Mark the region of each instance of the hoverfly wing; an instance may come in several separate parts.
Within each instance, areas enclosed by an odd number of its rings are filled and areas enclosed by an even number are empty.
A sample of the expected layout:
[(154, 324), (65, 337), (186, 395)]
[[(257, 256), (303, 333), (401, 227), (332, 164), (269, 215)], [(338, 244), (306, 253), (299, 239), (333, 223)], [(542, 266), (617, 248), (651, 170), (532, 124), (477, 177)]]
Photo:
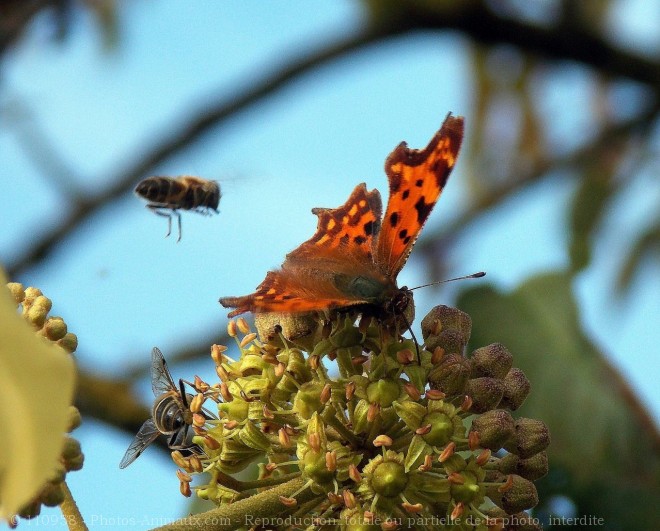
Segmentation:
[(158, 397), (166, 393), (173, 391), (177, 392), (177, 388), (171, 376), (162, 352), (158, 348), (154, 347), (152, 351), (152, 363), (151, 367), (152, 389), (155, 396)]
[(124, 469), (134, 461), (141, 455), (148, 445), (152, 443), (160, 434), (152, 418), (148, 420), (144, 422), (123, 457), (119, 465), (120, 469)]

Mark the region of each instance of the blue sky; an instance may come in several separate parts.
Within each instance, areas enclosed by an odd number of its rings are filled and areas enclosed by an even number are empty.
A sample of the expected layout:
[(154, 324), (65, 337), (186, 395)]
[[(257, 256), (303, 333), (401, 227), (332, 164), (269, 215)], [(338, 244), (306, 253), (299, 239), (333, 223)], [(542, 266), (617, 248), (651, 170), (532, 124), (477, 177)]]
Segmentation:
[[(192, 174), (220, 180), (223, 191), (219, 217), (183, 216), (183, 240), (165, 239), (166, 221), (149, 213), (132, 194), (104, 209), (70, 238), (45, 269), (30, 271), (19, 281), (40, 287), (54, 302), (53, 313), (63, 316), (80, 341), (78, 361), (85, 369), (120, 375), (125, 368), (148, 362), (151, 348), (159, 345), (165, 356), (198, 337), (225, 330), (226, 314), (217, 303), (218, 296), (248, 294), (288, 252), (313, 234), (317, 222), (310, 208), (340, 206), (360, 181), (387, 194), (383, 159), (403, 139), (413, 147), (423, 147), (449, 111), (465, 115), (469, 131), (473, 109), (468, 42), (452, 32), (399, 39), (312, 72), (205, 138), (195, 149), (166, 163), (155, 172), (169, 175)], [(39, 19), (3, 64), (0, 107), (4, 115), (19, 105), (30, 110), (70, 167), (69, 175), (86, 192), (100, 191), (152, 141), (176, 125), (179, 117), (272, 72), (291, 56), (357, 29), (363, 18), (358, 4), (346, 1), (320, 2), (310, 11), (302, 1), (283, 2), (263, 14), (263, 2), (196, 2), (193, 9), (175, 1), (120, 3), (120, 41), (117, 51), (104, 53), (93, 19), (83, 16), (64, 45), (52, 46), (48, 21)], [(657, 354), (658, 333), (648, 316), (658, 315), (660, 281), (648, 263), (624, 301), (616, 301), (611, 293), (619, 257), (625, 252), (630, 238), (646, 223), (658, 199), (651, 169), (642, 168), (640, 177), (618, 199), (594, 249), (596, 266), (581, 275), (577, 287), (585, 327), (659, 419), (658, 369), (649, 366), (649, 356)], [(487, 215), (477, 230), (468, 230), (450, 258), (455, 275), (487, 269), (488, 281), (509, 289), (530, 275), (565, 265), (565, 210), (575, 183), (567, 177), (542, 181)], [(157, 451), (148, 451), (123, 472), (117, 466), (130, 440), (89, 420), (77, 432), (87, 458), (84, 469), (69, 476), (69, 484), (91, 528), (130, 524), (141, 530), (160, 525), (185, 513), (188, 501), (180, 496), (173, 463)], [(65, 199), (25, 153), (9, 127), (0, 130), (3, 227), (0, 236), (0, 262), (12, 260), (27, 237), (60, 218)], [(590, 133), (582, 111), (592, 94), (592, 78), (580, 69), (556, 70), (557, 92), (543, 102), (546, 113), (558, 113), (557, 142)], [(466, 195), (469, 166), (461, 159), (428, 225), (438, 227), (461, 213)], [(640, 16), (644, 2), (623, 2), (616, 37), (623, 43), (633, 35), (652, 49), (659, 44), (649, 17)], [(418, 285), (435, 279), (425, 278), (413, 257), (399, 277), (399, 285)], [(41, 518), (20, 526), (65, 528), (57, 510), (45, 510)], [(197, 374), (213, 380), (213, 363), (173, 369), (175, 378)], [(418, 308), (447, 301), (454, 287), (418, 299)], [(149, 387), (143, 387), (144, 399), (150, 401)]]

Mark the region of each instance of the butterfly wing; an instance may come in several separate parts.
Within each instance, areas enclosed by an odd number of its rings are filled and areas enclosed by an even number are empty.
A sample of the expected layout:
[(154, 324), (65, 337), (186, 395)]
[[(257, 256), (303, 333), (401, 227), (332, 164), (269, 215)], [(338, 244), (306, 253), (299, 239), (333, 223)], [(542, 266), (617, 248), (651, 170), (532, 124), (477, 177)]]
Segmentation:
[(228, 315), (232, 317), (247, 312), (282, 312), (286, 313), (325, 310), (370, 302), (371, 293), (377, 293), (388, 280), (375, 268), (373, 258), (375, 235), (379, 233), (382, 207), (378, 190), (367, 191), (364, 182), (356, 187), (345, 204), (335, 209), (316, 208), (311, 211), (318, 216), (317, 230), (312, 237), (288, 254), (281, 269), (269, 272), (254, 294), (245, 296), (220, 298), (220, 303), (225, 307), (237, 308)]
[(423, 150), (409, 149), (404, 141), (390, 154), (385, 163), (385, 170), (388, 177), (390, 194), (387, 207), (377, 245), (376, 260), (381, 270), (389, 277), (395, 278), (404, 266), (421, 230), (443, 189), (457, 158), (463, 136), (463, 118), (449, 114), (440, 129)]

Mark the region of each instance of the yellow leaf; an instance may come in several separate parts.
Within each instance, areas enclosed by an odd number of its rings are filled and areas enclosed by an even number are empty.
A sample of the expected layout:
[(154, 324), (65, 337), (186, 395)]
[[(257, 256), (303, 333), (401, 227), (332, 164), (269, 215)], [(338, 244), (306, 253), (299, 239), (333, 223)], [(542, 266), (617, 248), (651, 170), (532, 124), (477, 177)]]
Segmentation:
[(0, 518), (8, 518), (35, 497), (55, 470), (62, 449), (67, 426), (68, 410), (73, 398), (75, 375), (72, 357), (59, 347), (36, 335), (34, 329), (18, 315), (15, 303), (4, 285), (6, 281), (4, 274), (0, 269), (0, 383), (0, 424), (3, 428), (3, 440), (0, 455)]

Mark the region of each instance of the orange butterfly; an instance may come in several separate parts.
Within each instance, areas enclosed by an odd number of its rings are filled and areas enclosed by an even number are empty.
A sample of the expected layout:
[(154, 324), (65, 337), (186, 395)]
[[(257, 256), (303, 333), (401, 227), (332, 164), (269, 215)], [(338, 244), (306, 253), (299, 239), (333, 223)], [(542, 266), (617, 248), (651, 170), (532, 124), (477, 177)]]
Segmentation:
[(251, 295), (221, 298), (219, 302), (226, 308), (236, 308), (228, 314), (233, 317), (246, 312), (277, 312), (286, 313), (318, 311), (351, 307), (376, 313), (392, 314), (410, 294), (408, 288), (397, 288), (396, 277), (405, 264), (419, 234), (444, 187), (457, 158), (463, 135), (463, 117), (454, 117), (450, 114), (424, 150), (409, 149), (404, 141), (396, 147), (385, 162), (390, 194), (385, 216), (381, 221), (382, 205), (378, 190), (367, 191), (365, 183), (358, 184), (344, 205), (336, 209), (316, 208), (311, 211), (318, 216), (317, 230), (312, 238), (287, 255), (281, 269), (268, 272), (265, 279)]

